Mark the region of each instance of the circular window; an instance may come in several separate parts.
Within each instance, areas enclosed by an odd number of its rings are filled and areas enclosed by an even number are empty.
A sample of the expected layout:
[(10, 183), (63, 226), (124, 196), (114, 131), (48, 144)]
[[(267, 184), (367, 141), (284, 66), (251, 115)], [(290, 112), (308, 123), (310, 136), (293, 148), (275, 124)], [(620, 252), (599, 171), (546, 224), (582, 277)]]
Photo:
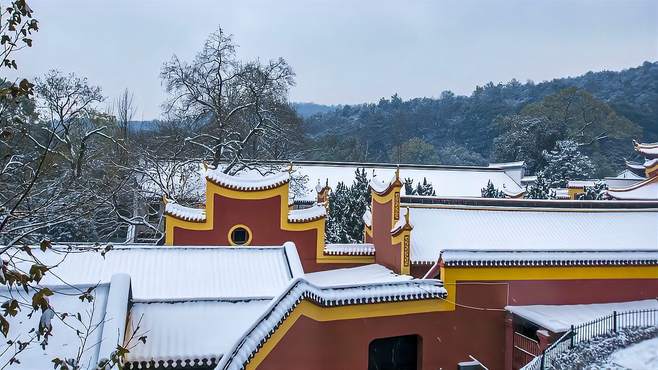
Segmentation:
[(232, 245), (248, 245), (251, 240), (251, 234), (249, 230), (246, 226), (241, 225), (237, 225), (230, 229), (229, 235), (230, 241)]

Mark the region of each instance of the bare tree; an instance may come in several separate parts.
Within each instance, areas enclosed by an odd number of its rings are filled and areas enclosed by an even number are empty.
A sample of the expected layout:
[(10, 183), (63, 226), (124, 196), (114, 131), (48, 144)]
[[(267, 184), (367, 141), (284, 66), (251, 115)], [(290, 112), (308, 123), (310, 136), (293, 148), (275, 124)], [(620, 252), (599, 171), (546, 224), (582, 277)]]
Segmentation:
[(128, 138), (128, 134), (129, 124), (133, 119), (136, 112), (136, 106), (134, 102), (134, 94), (126, 88), (114, 102), (116, 109), (115, 115), (117, 122), (119, 133), (119, 137), (125, 143)]
[(231, 36), (219, 28), (211, 34), (200, 51), (191, 63), (182, 62), (176, 55), (162, 66), (161, 75), (170, 97), (164, 105), (165, 113), (194, 128), (197, 132), (186, 138), (186, 142), (201, 148), (211, 158), (214, 166), (224, 163), (223, 170), (228, 173), (233, 173), (262, 159), (268, 159), (281, 154), (276, 151), (286, 146), (274, 144), (288, 140), (289, 136), (296, 131), (297, 120), (289, 120), (291, 109), (288, 103), (287, 96), (289, 88), (294, 85), (294, 72), (282, 57), (263, 63), (258, 60), (244, 62), (236, 56), (236, 45)]

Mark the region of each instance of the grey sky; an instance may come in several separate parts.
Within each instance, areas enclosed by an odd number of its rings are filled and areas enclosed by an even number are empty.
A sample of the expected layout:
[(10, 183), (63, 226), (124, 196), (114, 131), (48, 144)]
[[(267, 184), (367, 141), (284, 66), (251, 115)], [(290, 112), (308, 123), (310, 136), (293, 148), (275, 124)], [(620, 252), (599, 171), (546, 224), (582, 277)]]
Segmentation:
[(321, 1), (305, 0), (286, 1), (152, 0), (33, 0), (32, 5), (42, 26), (33, 48), (23, 53), (18, 60), (22, 74), (32, 77), (53, 68), (86, 76), (93, 83), (102, 86), (106, 96), (114, 97), (125, 87), (133, 91), (140, 110), (137, 119), (158, 118), (165, 95), (159, 78), (159, 67), (175, 53), (185, 60), (191, 59), (209, 33), (220, 25), (240, 43), (239, 54), (245, 58), (285, 57), (297, 74), (297, 85), (291, 92), (291, 100), (332, 104), (374, 101), (397, 92), (401, 97), (438, 96), (444, 89), (467, 95), (479, 84), (517, 79), (538, 81), (605, 69), (617, 70), (638, 65), (646, 60), (658, 61), (658, 1), (550, 0), (414, 1), (350, 0)]

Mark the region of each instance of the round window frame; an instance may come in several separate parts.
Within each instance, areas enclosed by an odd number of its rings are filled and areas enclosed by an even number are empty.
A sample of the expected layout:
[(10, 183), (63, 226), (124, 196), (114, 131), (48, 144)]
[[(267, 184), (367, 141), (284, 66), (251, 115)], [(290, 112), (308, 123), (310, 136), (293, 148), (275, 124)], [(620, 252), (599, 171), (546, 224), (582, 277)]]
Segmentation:
[[(229, 229), (227, 237), (229, 242), (231, 246), (246, 246), (250, 245), (253, 237), (253, 233), (249, 227), (243, 224), (239, 224), (235, 225)], [(244, 229), (247, 233), (248, 237), (245, 243), (241, 244), (235, 243), (233, 240), (232, 236), (234, 231), (240, 228)]]

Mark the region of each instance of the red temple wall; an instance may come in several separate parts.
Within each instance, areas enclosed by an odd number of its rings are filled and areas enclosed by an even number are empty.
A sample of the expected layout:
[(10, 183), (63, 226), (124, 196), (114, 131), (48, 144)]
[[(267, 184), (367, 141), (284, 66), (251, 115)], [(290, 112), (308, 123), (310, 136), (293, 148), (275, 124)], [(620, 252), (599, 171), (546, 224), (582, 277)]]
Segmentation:
[[(481, 285), (469, 281), (467, 285), (458, 285), (456, 297), (460, 306), (453, 311), (397, 316), (321, 322), (302, 316), (263, 361), (259, 369), (367, 369), (369, 343), (376, 338), (415, 334), (422, 338), (422, 369), (455, 369), (458, 362), (468, 360), (471, 354), (490, 369), (503, 369), (505, 365), (505, 312), (501, 310), (507, 305), (507, 284), (493, 284), (489, 281)], [(571, 304), (621, 301), (653, 298), (658, 296), (658, 279), (653, 285), (642, 279), (622, 280), (607, 279), (595, 280), (509, 281), (510, 291), (510, 304), (518, 305), (533, 304)], [(494, 309), (489, 311), (475, 309), (476, 307)]]
[(377, 263), (387, 267), (393, 271), (400, 272), (400, 255), (399, 246), (395, 249), (391, 244), (391, 235), (390, 231), (392, 227), (392, 200), (383, 204), (373, 201), (372, 204), (373, 243), (376, 249), (375, 259)]

